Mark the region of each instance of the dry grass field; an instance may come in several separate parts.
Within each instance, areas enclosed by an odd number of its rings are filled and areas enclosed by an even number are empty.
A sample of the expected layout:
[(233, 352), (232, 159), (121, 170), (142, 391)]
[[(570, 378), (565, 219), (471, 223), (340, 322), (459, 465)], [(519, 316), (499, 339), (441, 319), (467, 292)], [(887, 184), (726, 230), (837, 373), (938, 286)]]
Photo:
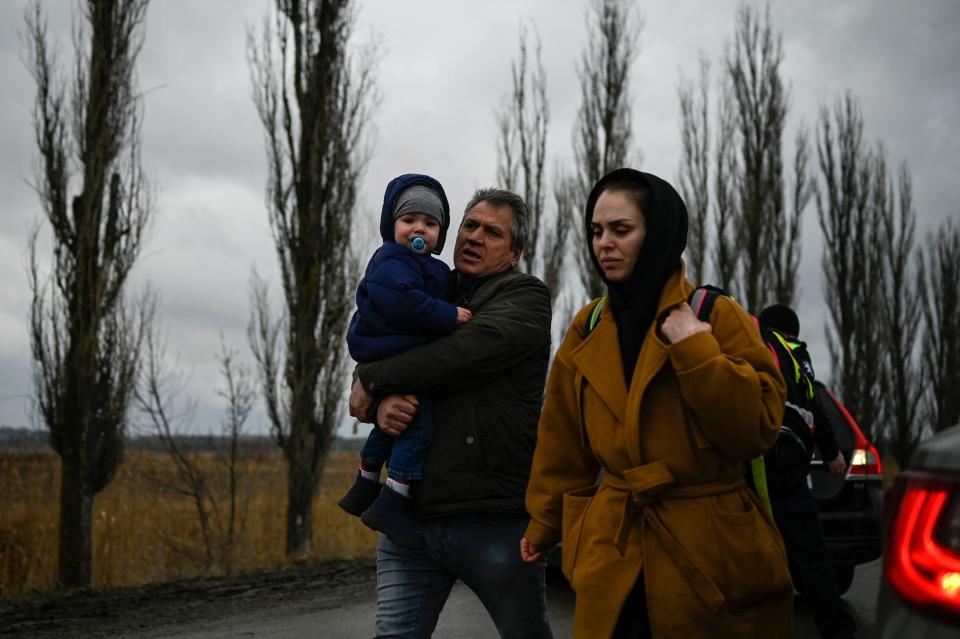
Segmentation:
[[(111, 484), (94, 499), (93, 538), (93, 587), (100, 588), (137, 585), (205, 575), (276, 569), (285, 565), (284, 551), (286, 498), (285, 467), (280, 451), (274, 448), (256, 453), (243, 461), (238, 494), (239, 525), (231, 561), (208, 561), (196, 511), (191, 499), (169, 489), (174, 469), (166, 454), (141, 450), (129, 452)], [(0, 598), (9, 598), (30, 592), (53, 589), (56, 577), (59, 480), (59, 458), (51, 451), (0, 450)], [(313, 560), (373, 557), (377, 535), (335, 506), (336, 502), (352, 481), (355, 473), (355, 454), (331, 452), (313, 509)], [(226, 526), (225, 471), (212, 453), (191, 453), (193, 461), (206, 472), (219, 500), (219, 516), (212, 527), (215, 546), (221, 544)]]
[[(242, 463), (238, 499), (240, 523), (230, 566), (221, 561), (208, 562), (197, 514), (191, 499), (162, 487), (173, 482), (173, 464), (165, 453), (140, 450), (129, 452), (112, 483), (94, 499), (93, 540), (93, 587), (98, 588), (139, 585), (202, 576), (278, 569), (286, 565), (284, 554), (286, 496), (285, 466), (279, 449), (267, 448), (247, 457)], [(6, 450), (0, 454), (0, 599), (14, 598), (29, 592), (53, 590), (56, 576), (59, 479), (59, 458), (50, 450)], [(314, 560), (373, 558), (377, 535), (336, 507), (336, 502), (354, 479), (356, 454), (339, 452), (329, 456), (313, 509), (313, 556)], [(225, 470), (211, 452), (193, 452), (190, 457), (208, 476), (215, 493), (221, 494), (219, 519), (212, 528), (215, 546), (222, 543), (226, 509), (224, 495)], [(889, 485), (899, 470), (893, 460), (884, 460), (885, 485)]]

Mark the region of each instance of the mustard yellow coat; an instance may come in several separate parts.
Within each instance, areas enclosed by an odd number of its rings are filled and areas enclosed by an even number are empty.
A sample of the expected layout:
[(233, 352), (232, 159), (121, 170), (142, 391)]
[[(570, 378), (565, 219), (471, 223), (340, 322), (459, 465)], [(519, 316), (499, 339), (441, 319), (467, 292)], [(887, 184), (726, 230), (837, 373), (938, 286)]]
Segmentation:
[(556, 356), (549, 379), (526, 500), (531, 519), (525, 537), (542, 549), (562, 541), (562, 569), (576, 592), (574, 635), (584, 639), (610, 638), (625, 600), (642, 571), (653, 634), (657, 639), (714, 637), (782, 639), (792, 636), (792, 588), (782, 539), (754, 494), (744, 484), (743, 462), (766, 450), (777, 437), (785, 402), (785, 384), (749, 315), (727, 297), (718, 298), (710, 318), (713, 333), (698, 333), (670, 346), (656, 329), (671, 307), (686, 300), (694, 288), (679, 269), (665, 286), (659, 305), (658, 320), (647, 334), (628, 390), (625, 385), (615, 324), (606, 303), (594, 331), (584, 337), (594, 302), (577, 313)]

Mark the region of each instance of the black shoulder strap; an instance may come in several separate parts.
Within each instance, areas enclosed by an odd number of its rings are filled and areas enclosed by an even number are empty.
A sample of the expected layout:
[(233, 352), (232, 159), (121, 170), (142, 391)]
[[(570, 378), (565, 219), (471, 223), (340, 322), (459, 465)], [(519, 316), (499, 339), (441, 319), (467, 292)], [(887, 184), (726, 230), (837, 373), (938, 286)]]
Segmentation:
[(724, 290), (718, 287), (710, 285), (701, 285), (692, 293), (688, 301), (697, 318), (701, 321), (708, 321), (717, 297), (728, 294)]

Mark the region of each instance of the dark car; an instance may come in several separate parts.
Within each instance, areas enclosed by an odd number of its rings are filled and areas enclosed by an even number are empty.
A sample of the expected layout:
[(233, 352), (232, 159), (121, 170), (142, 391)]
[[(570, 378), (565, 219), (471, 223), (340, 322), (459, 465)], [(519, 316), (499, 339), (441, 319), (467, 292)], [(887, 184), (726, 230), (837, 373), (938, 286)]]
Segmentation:
[(900, 474), (888, 493), (885, 517), (885, 550), (878, 606), (878, 623), (884, 637), (938, 638), (960, 637), (960, 424), (941, 432), (920, 445), (912, 458), (907, 470)]
[(856, 566), (877, 559), (882, 553), (883, 489), (882, 469), (878, 450), (865, 438), (856, 421), (845, 407), (827, 387), (817, 381), (816, 386), (817, 400), (827, 418), (828, 425), (818, 423), (817, 427), (832, 427), (838, 445), (849, 465), (844, 476), (828, 473), (818, 452), (814, 455), (810, 475), (810, 485), (820, 508), (820, 519), (825, 542), (833, 558), (835, 575), (840, 593), (846, 592), (852, 583)]

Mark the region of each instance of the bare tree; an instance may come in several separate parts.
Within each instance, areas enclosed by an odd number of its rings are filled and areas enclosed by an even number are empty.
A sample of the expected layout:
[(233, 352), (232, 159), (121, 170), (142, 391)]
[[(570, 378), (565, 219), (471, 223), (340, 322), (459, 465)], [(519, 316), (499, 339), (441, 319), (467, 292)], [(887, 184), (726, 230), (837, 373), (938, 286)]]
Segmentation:
[(869, 283), (878, 281), (882, 274), (882, 259), (877, 248), (880, 244), (878, 225), (870, 199), (875, 164), (862, 142), (863, 122), (859, 103), (849, 92), (836, 102), (832, 117), (826, 108), (821, 109), (818, 126), (817, 147), (822, 186), (816, 192), (817, 211), (824, 242), (822, 265), (824, 276), (824, 295), (829, 311), (829, 322), (826, 331), (834, 378), (833, 384), (858, 419), (868, 439), (875, 439), (881, 409), (878, 371), (881, 365), (879, 322), (879, 301)]
[(541, 276), (544, 270), (540, 264), (540, 247), (547, 230), (543, 225), (546, 197), (545, 180), (546, 142), (549, 123), (549, 107), (546, 95), (546, 74), (542, 63), (539, 36), (535, 38), (533, 69), (529, 67), (529, 59), (526, 30), (521, 28), (519, 39), (519, 56), (511, 65), (512, 90), (498, 116), (499, 139), (497, 179), (501, 187), (520, 193), (528, 206), (530, 216), (530, 235), (518, 267), (525, 272)]
[[(801, 125), (796, 134), (793, 161), (793, 178), (789, 201), (790, 207), (784, 211), (781, 219), (770, 225), (771, 237), (766, 251), (768, 259), (765, 289), (772, 294), (772, 301), (789, 305), (796, 304), (798, 293), (798, 274), (801, 255), (801, 226), (803, 213), (813, 195), (813, 183), (808, 172), (807, 166), (809, 158), (809, 140), (807, 130)], [(775, 197), (782, 202), (784, 198), (782, 193), (778, 193)]]
[[(566, 329), (573, 317), (575, 310), (570, 299), (570, 293), (563, 276), (567, 267), (570, 250), (571, 228), (582, 219), (577, 205), (579, 189), (575, 179), (558, 167), (553, 177), (552, 188), (553, 207), (551, 220), (552, 224), (546, 225), (544, 237), (543, 280), (550, 290), (553, 314), (552, 325)], [(554, 347), (559, 347), (560, 339), (553, 341)]]
[(916, 281), (914, 248), (915, 216), (912, 199), (912, 180), (906, 165), (901, 166), (898, 175), (896, 196), (888, 174), (884, 149), (880, 146), (876, 153), (871, 200), (877, 217), (880, 243), (876, 250), (880, 252), (883, 267), (882, 278), (877, 286), (881, 307), (880, 313), (884, 363), (880, 370), (884, 420), (887, 430), (885, 437), (901, 467), (906, 465), (920, 440), (918, 417), (923, 388), (917, 345), (920, 340), (921, 313), (919, 292), (912, 284)]
[[(151, 330), (145, 342), (144, 364), (135, 394), (136, 404), (147, 423), (147, 431), (155, 436), (174, 464), (173, 479), (168, 479), (158, 473), (146, 472), (147, 479), (154, 485), (166, 492), (190, 499), (195, 509), (204, 544), (203, 568), (208, 569), (213, 562), (212, 503), (207, 474), (188, 455), (178, 443), (185, 425), (190, 423), (196, 402), (188, 401), (178, 409), (175, 404), (186, 384), (180, 372), (167, 372), (164, 367), (165, 343), (155, 330)], [(177, 552), (184, 555), (189, 555), (185, 548), (173, 547)]]
[(64, 587), (88, 586), (91, 579), (91, 516), (94, 496), (110, 482), (122, 456), (128, 409), (135, 384), (143, 330), (151, 318), (149, 303), (131, 304), (125, 300), (125, 283), (139, 253), (152, 209), (140, 162), (140, 100), (135, 84), (135, 62), (142, 44), (147, 0), (87, 0), (83, 21), (77, 21), (75, 37), (76, 57), (69, 93), (60, 73), (39, 0), (25, 11), (27, 62), (38, 89), (32, 114), (40, 159), (35, 186), (52, 233), (53, 254), (50, 280), (40, 273), (36, 233), (31, 240), (29, 280), (33, 294), (30, 329), (34, 369), (34, 397), (38, 416), (49, 431), (51, 444), (62, 460), (58, 583)]
[[(782, 138), (788, 100), (780, 74), (780, 67), (783, 59), (782, 37), (773, 33), (768, 8), (762, 22), (754, 9), (744, 4), (737, 12), (734, 40), (725, 57), (725, 68), (729, 79), (735, 114), (740, 166), (736, 181), (736, 203), (732, 220), (741, 264), (739, 290), (747, 308), (755, 311), (769, 299), (770, 265), (769, 252), (784, 248), (772, 244), (774, 228), (783, 223), (783, 183)], [(776, 300), (786, 304), (793, 300)]]
[(706, 261), (709, 241), (708, 230), (708, 217), (710, 206), (710, 170), (709, 84), (710, 80), (709, 61), (701, 54), (699, 84), (696, 88), (692, 82), (681, 82), (678, 90), (681, 118), (681, 160), (678, 180), (681, 194), (688, 208), (690, 216), (690, 225), (686, 250), (689, 260), (688, 276), (695, 281), (706, 281)]
[(235, 557), (235, 550), (246, 520), (245, 513), (246, 502), (239, 499), (242, 474), (239, 444), (257, 396), (251, 370), (245, 365), (237, 361), (238, 352), (225, 345), (221, 334), (221, 348), (218, 358), (224, 386), (218, 391), (218, 395), (225, 401), (225, 414), (221, 424), (221, 438), (226, 444), (226, 450), (217, 447), (217, 456), (221, 465), (227, 472), (227, 487), (226, 492), (228, 508), (226, 528), (223, 532), (220, 555), (222, 563), (227, 573), (232, 573)]
[[(701, 57), (699, 84), (682, 81), (679, 87), (682, 152), (679, 186), (692, 216), (687, 248), (691, 275), (704, 281), (709, 255), (717, 282), (753, 310), (770, 301), (791, 304), (795, 303), (800, 255), (802, 215), (813, 193), (808, 171), (808, 136), (802, 125), (798, 130), (793, 161), (793, 185), (788, 204), (783, 156), (783, 136), (789, 100), (781, 76), (782, 38), (773, 31), (768, 10), (761, 19), (756, 10), (744, 5), (736, 13), (734, 39), (726, 48), (716, 109), (716, 135), (711, 137), (709, 98), (709, 64)], [(713, 231), (712, 248), (708, 231), (711, 214)]]
[(287, 555), (295, 560), (305, 558), (311, 550), (313, 496), (335, 428), (339, 423), (346, 376), (344, 336), (358, 267), (349, 250), (359, 182), (369, 156), (368, 123), (377, 100), (373, 51), (367, 50), (356, 56), (349, 54), (353, 17), (351, 0), (277, 0), (274, 20), (265, 19), (260, 42), (251, 31), (248, 47), (254, 102), (264, 129), (268, 162), (267, 207), (279, 261), (286, 312), (276, 325), (271, 319), (265, 291), (255, 289), (249, 337), (257, 362), (274, 438), (284, 453), (288, 466)]
[(928, 235), (926, 245), (918, 260), (918, 287), (921, 293), (920, 299), (925, 328), (922, 346), (924, 377), (929, 387), (924, 408), (924, 419), (936, 433), (960, 422), (960, 362), (960, 315), (957, 311), (960, 304), (960, 228), (955, 219), (948, 219), (935, 234)]
[(552, 300), (556, 300), (562, 286), (562, 277), (569, 248), (570, 231), (579, 219), (579, 210), (577, 206), (578, 188), (575, 179), (558, 168), (553, 179), (553, 197), (554, 211), (553, 224), (547, 227), (544, 239), (545, 253), (543, 257), (543, 280), (550, 289)]
[[(588, 17), (589, 31), (587, 42), (577, 69), (580, 85), (581, 101), (576, 117), (573, 134), (576, 179), (579, 189), (578, 202), (582, 205), (594, 183), (607, 172), (631, 163), (632, 128), (629, 71), (638, 50), (639, 38), (643, 25), (633, 3), (626, 0), (592, 0)], [(592, 263), (587, 246), (585, 225), (579, 220), (573, 224), (576, 264), (588, 297), (597, 297), (603, 294), (604, 286)]]
[[(203, 540), (203, 555), (198, 559), (190, 548), (171, 543), (172, 548), (180, 554), (195, 559), (206, 572), (219, 565), (227, 574), (232, 573), (236, 545), (245, 521), (240, 491), (241, 474), (240, 441), (256, 395), (250, 371), (236, 360), (237, 353), (226, 346), (221, 335), (221, 349), (218, 355), (224, 387), (217, 392), (227, 402), (219, 436), (204, 436), (205, 447), (214, 452), (218, 464), (212, 466), (204, 463), (183, 446), (183, 442), (194, 415), (195, 401), (187, 400), (178, 408), (177, 401), (185, 386), (184, 376), (178, 369), (167, 370), (164, 365), (165, 345), (157, 333), (152, 330), (146, 342), (145, 362), (136, 392), (136, 405), (146, 421), (146, 431), (155, 437), (173, 463), (172, 478), (150, 469), (144, 471), (149, 482), (165, 492), (189, 499), (193, 505)], [(221, 482), (226, 488), (219, 489)]]
[(732, 93), (727, 82), (721, 95), (718, 108), (718, 118), (719, 122), (714, 160), (714, 210), (715, 246), (713, 263), (715, 275), (723, 288), (735, 295), (740, 295), (736, 288), (736, 280), (738, 261), (738, 252), (733, 224), (736, 207), (735, 180), (738, 173), (738, 165), (735, 141), (736, 122), (734, 112)]

